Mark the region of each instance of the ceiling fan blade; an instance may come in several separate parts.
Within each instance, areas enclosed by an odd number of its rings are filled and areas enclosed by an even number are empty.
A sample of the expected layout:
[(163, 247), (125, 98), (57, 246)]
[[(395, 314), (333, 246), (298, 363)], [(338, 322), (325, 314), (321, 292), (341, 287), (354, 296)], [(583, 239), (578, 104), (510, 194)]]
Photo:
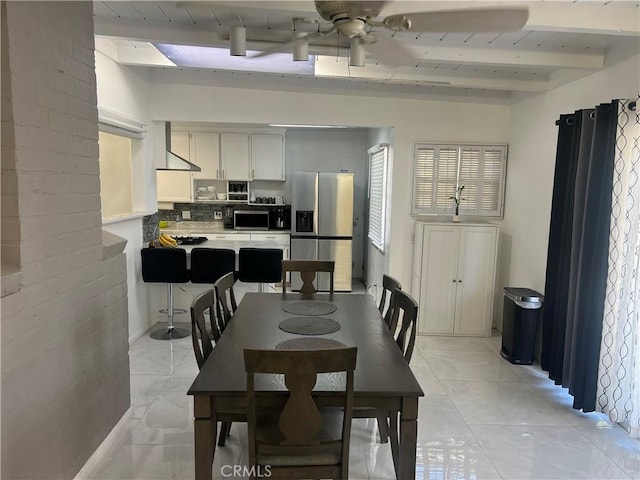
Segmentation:
[(526, 24), (528, 17), (528, 9), (524, 7), (515, 7), (513, 8), (491, 8), (411, 13), (394, 15), (385, 18), (383, 22), (387, 28), (394, 30), (417, 32), (450, 33), (499, 32), (516, 31), (521, 29)]
[(389, 37), (370, 34), (364, 38), (362, 43), (364, 47), (368, 52), (382, 63), (389, 66), (414, 66), (420, 61), (415, 52), (403, 44), (402, 42)]

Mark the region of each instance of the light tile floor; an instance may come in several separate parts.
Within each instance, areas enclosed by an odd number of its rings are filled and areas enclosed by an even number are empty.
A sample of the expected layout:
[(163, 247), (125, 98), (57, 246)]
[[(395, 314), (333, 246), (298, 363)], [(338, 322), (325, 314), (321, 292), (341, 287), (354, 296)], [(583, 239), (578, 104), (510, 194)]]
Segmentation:
[[(640, 442), (629, 438), (623, 429), (610, 423), (604, 415), (596, 413), (584, 414), (571, 408), (572, 400), (565, 389), (555, 386), (537, 366), (514, 366), (498, 355), (501, 341), (498, 331), (490, 338), (471, 338), (418, 336), (411, 364), (412, 368), (426, 395), (420, 400), (416, 479), (562, 479), (640, 479)], [(155, 341), (144, 335), (130, 347), (131, 409), (79, 473), (76, 479), (190, 479), (194, 477), (193, 446), (193, 400), (185, 394), (198, 371), (189, 338), (171, 341)], [(377, 441), (375, 421), (358, 419), (353, 422), (350, 479), (394, 479), (390, 447)], [(243, 478), (226, 476), (222, 465), (247, 465), (246, 427), (236, 422), (225, 447), (216, 449), (213, 471), (215, 478)]]

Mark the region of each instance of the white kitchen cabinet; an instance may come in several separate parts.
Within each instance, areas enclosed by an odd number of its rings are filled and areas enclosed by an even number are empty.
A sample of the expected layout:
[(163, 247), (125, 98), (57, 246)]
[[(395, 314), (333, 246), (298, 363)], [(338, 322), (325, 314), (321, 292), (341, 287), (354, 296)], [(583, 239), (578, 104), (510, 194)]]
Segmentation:
[(255, 248), (261, 248), (260, 241), (269, 245), (269, 247), (264, 248), (282, 248), (283, 252), (283, 259), (290, 259), (289, 255), (290, 235), (287, 233), (274, 233), (271, 232), (267, 233), (251, 233), (251, 241), (255, 243)]
[(250, 180), (250, 159), (249, 154), (250, 150), (249, 133), (234, 133), (224, 132), (220, 134), (220, 158), (221, 172), (220, 179), (229, 180)]
[(251, 235), (248, 233), (245, 234), (241, 233), (217, 233), (213, 234), (207, 234), (208, 239), (211, 240), (235, 241), (239, 242), (241, 241), (245, 241), (249, 242), (251, 239)]
[(192, 172), (192, 179), (218, 179), (220, 174), (220, 147), (219, 134), (214, 132), (194, 132), (190, 134), (191, 162), (197, 165), (201, 168), (201, 172)]
[(253, 180), (268, 180), (285, 181), (285, 175), (284, 138), (283, 134), (251, 134), (251, 172)]
[[(192, 179), (191, 172), (187, 171), (175, 171), (157, 170), (157, 200), (160, 202), (192, 202)], [(189, 133), (185, 132), (173, 132), (171, 135), (171, 150), (178, 155), (190, 161), (191, 157), (190, 150), (190, 140)], [(164, 156), (164, 151), (156, 153)]]
[(417, 222), (415, 230), (412, 293), (419, 305), (418, 333), (427, 334), (480, 336), (490, 336), (491, 332), (496, 269), (498, 225), (480, 224), (462, 224), (458, 225)]

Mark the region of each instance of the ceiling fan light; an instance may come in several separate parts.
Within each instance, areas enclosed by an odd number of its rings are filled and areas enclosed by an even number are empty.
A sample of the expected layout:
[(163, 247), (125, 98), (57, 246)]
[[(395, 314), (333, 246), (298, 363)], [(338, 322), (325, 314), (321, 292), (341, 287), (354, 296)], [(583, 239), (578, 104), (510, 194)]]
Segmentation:
[(302, 32), (295, 32), (294, 37), (297, 41), (293, 45), (293, 61), (308, 61), (308, 41), (306, 38), (306, 34)]
[(246, 56), (246, 27), (231, 27), (230, 32), (230, 56)]
[(353, 37), (350, 39), (349, 62), (349, 66), (364, 67), (365, 63), (365, 51), (360, 38), (358, 37)]

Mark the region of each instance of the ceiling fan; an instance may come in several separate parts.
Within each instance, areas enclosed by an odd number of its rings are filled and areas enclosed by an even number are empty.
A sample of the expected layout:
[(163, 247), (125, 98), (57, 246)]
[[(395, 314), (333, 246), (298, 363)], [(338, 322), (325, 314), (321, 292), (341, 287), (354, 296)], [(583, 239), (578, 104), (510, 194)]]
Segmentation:
[[(302, 43), (336, 34), (344, 35), (350, 39), (351, 50), (361, 45), (374, 57), (383, 63), (390, 66), (415, 65), (419, 60), (411, 49), (393, 38), (375, 34), (375, 27), (401, 32), (448, 33), (460, 33), (503, 32), (520, 30), (526, 23), (528, 18), (528, 7), (481, 8), (408, 13), (391, 15), (376, 21), (387, 1), (360, 1), (314, 0), (315, 7), (321, 18), (331, 23), (332, 27), (327, 31), (295, 36), (291, 41), (280, 44), (252, 56), (262, 57), (286, 50)], [(307, 22), (319, 23), (318, 19), (298, 19)]]

